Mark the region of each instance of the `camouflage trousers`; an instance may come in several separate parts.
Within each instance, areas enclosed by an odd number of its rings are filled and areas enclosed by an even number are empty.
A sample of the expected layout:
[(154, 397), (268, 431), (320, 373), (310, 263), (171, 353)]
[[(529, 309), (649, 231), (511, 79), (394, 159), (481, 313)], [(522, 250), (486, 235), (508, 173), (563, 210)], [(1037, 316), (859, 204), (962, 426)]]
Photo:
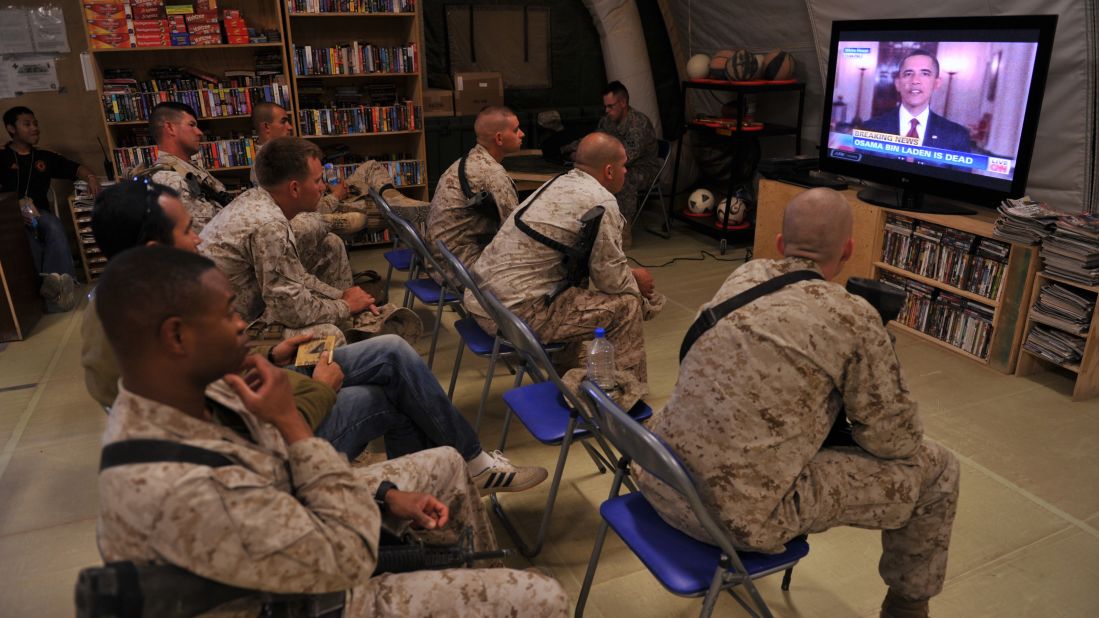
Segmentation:
[[(737, 545), (750, 549), (772, 550), (798, 535), (822, 532), (838, 525), (882, 530), (882, 556), (879, 563), (879, 573), (891, 590), (909, 599), (928, 599), (940, 592), (944, 582), (949, 541), (957, 504), (960, 468), (954, 455), (938, 444), (925, 440), (915, 455), (907, 459), (884, 460), (857, 448), (825, 448), (816, 454), (774, 510), (757, 521), (726, 522)], [(708, 538), (682, 500), (675, 501), (683, 507), (672, 510), (661, 509), (661, 516), (674, 526), (700, 539)], [(655, 502), (663, 502), (672, 492), (643, 472), (637, 478), (645, 493), (654, 492)]]
[[(567, 616), (569, 599), (556, 581), (538, 574), (502, 568), (476, 568), (380, 575), (349, 591), (344, 615), (350, 618), (373, 616)], [(495, 549), (497, 545), (493, 530), (479, 494), (468, 473), (466, 462), (455, 449), (444, 447), (419, 452), (355, 470), (369, 487), (375, 487), (385, 480), (395, 483), (402, 490), (432, 494), (449, 507), (450, 521), (442, 530), (416, 533), (429, 543), (453, 543), (465, 527), (472, 527), (475, 549), (480, 550)], [(395, 532), (402, 532), (398, 524), (387, 517), (385, 525)]]
[[(512, 308), (514, 313), (528, 323), (544, 343), (570, 343), (562, 353), (558, 370), (562, 375), (569, 369), (586, 366), (587, 342), (593, 339), (595, 328), (605, 328), (607, 339), (614, 345), (616, 369), (632, 374), (641, 385), (642, 395), (647, 391), (647, 362), (645, 353), (641, 298), (630, 294), (607, 294), (577, 287), (572, 287), (563, 292), (548, 306), (540, 299), (523, 303)], [(492, 321), (475, 315), (478, 324), (490, 334), (498, 330)]]
[(298, 256), (305, 270), (327, 284), (342, 290), (349, 288), (353, 283), (352, 271), (344, 242), (337, 236), (329, 232), (329, 227), (319, 213), (308, 212), (297, 215), (290, 221), (298, 251)]

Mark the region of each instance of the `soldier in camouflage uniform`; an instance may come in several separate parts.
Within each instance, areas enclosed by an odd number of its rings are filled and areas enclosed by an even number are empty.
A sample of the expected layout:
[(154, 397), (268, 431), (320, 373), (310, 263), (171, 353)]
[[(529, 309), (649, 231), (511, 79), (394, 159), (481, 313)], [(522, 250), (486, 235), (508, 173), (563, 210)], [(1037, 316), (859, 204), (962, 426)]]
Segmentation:
[[(474, 127), (477, 143), (462, 160), (456, 161), (441, 176), (431, 203), (427, 229), (430, 249), (442, 264), (442, 257), (435, 247), (435, 240), (441, 240), (465, 265), (473, 264), (504, 221), (519, 204), (514, 184), (500, 162), (506, 154), (517, 152), (521, 147), (524, 136), (515, 113), (505, 107), (487, 107), (478, 114)], [(462, 189), (458, 172), (463, 159), (468, 188), (473, 193), (487, 191), (494, 199), (499, 219), (494, 220), (467, 207), (468, 199)]]
[[(562, 369), (581, 366), (584, 358), (583, 342), (592, 339), (594, 329), (602, 327), (615, 348), (616, 369), (632, 374), (641, 385), (648, 385), (642, 319), (649, 298), (654, 296), (651, 275), (643, 269), (629, 269), (622, 247), (621, 232), (624, 222), (613, 195), (626, 178), (624, 146), (613, 137), (603, 133), (592, 133), (580, 141), (575, 169), (547, 183), (511, 214), (471, 269), (502, 304), (527, 322), (544, 342), (574, 342)], [(605, 210), (590, 257), (590, 282), (594, 289), (570, 286), (549, 303), (546, 296), (566, 278), (561, 253), (532, 238), (516, 226), (515, 217), (521, 212), (523, 221), (538, 232), (568, 246), (578, 246), (581, 216), (599, 205)], [(495, 332), (496, 327), (468, 290), (463, 301), (485, 331)]]
[(658, 149), (655, 131), (651, 122), (644, 114), (629, 106), (629, 92), (620, 81), (612, 81), (604, 89), (603, 102), (605, 114), (598, 123), (597, 130), (612, 135), (622, 142), (627, 152), (627, 177), (621, 189), (615, 193), (620, 211), (626, 222), (623, 232), (625, 247), (630, 247), (631, 231), (630, 227), (637, 212), (639, 193), (647, 189), (659, 171)]
[[(308, 329), (318, 336), (334, 335), (342, 343), (344, 339), (342, 330), (355, 327), (368, 318), (358, 316), (365, 312), (376, 316), (383, 312), (374, 306), (374, 298), (353, 285), (351, 270), (344, 251), (341, 259), (322, 263), (323, 268), (308, 272), (300, 259), (295, 237), (289, 221), (301, 213), (314, 211), (324, 187), (319, 148), (304, 140), (284, 136), (265, 145), (257, 158), (257, 173), (261, 186), (246, 191), (214, 218), (202, 233), (202, 252), (215, 261), (237, 290), (236, 308), (246, 319), (281, 324), (291, 329)], [(398, 309), (393, 307), (384, 310), (386, 316)]]
[[(314, 594), (347, 590), (344, 616), (491, 615), (566, 616), (568, 601), (558, 582), (538, 574), (498, 568), (461, 569), (372, 576), (377, 560), (381, 526), (400, 533), (413, 524), (425, 530), (420, 536), (433, 543), (452, 543), (466, 527), (472, 530), (475, 550), (497, 546), (491, 525), (459, 453), (449, 448), (432, 449), (372, 466), (353, 468), (323, 440), (316, 438), (294, 406), (286, 376), (257, 355), (245, 356), (245, 323), (232, 310), (232, 287), (208, 259), (171, 249), (146, 246), (113, 259), (100, 283), (98, 299), (108, 340), (119, 361), (122, 380), (102, 442), (109, 444), (136, 439), (159, 439), (213, 451), (231, 460), (229, 465), (215, 467), (176, 461), (137, 463), (106, 468), (99, 476), (100, 513), (96, 536), (104, 560), (175, 565), (205, 578), (250, 590)], [(236, 615), (257, 615), (261, 606), (254, 596), (229, 603)], [(245, 380), (233, 373), (243, 368), (252, 371)]]
[[(781, 274), (799, 270), (817, 271), (826, 279), (793, 283), (732, 312), (701, 336), (684, 359), (675, 390), (666, 408), (655, 415), (649, 427), (678, 453), (699, 484), (703, 500), (741, 549), (773, 553), (795, 536), (845, 525), (883, 530), (880, 574), (889, 587), (881, 616), (893, 618), (927, 617), (928, 599), (941, 591), (958, 492), (959, 464), (948, 450), (923, 438), (922, 423), (904, 380), (892, 342), (877, 312), (864, 300), (825, 280), (835, 277), (853, 250), (851, 209), (842, 195), (829, 189), (815, 189), (799, 195), (787, 207), (778, 246), (785, 259), (751, 261), (729, 276), (707, 308)], [(683, 499), (657, 479), (637, 469), (640, 488), (665, 520), (695, 538), (708, 540)], [(839, 414), (845, 414), (852, 425), (853, 446), (821, 447)]]
[(176, 102), (165, 102), (155, 106), (149, 118), (150, 133), (158, 146), (158, 156), (154, 165), (140, 172), (155, 182), (170, 187), (178, 192), (183, 203), (191, 214), (195, 230), (200, 233), (204, 227), (227, 202), (226, 187), (205, 170), (192, 164), (191, 158), (199, 152), (203, 133), (197, 123), (197, 115), (189, 105)]

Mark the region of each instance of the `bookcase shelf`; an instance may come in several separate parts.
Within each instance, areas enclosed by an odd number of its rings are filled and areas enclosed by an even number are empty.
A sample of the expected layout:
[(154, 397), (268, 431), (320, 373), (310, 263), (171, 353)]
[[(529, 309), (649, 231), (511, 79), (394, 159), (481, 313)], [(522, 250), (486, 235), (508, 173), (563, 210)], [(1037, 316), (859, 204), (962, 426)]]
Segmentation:
[(994, 308), (999, 306), (998, 300), (993, 299), (968, 291), (958, 288), (935, 279), (922, 276), (892, 265), (878, 261), (873, 264), (878, 269), (894, 273), (909, 279), (914, 280), (965, 298), (969, 300), (972, 300)]
[[(291, 106), (291, 79), (285, 45), (281, 0), (220, 0), (216, 5), (219, 27), (226, 27), (225, 10), (237, 10), (249, 28), (279, 40), (264, 42), (207, 44), (149, 47), (92, 48), (90, 26), (84, 22), (95, 67), (96, 88), (101, 100), (101, 116), (116, 177), (124, 177), (129, 174), (139, 149), (152, 145), (146, 131), (148, 111), (162, 100), (181, 101), (195, 108), (202, 126), (208, 131), (203, 142), (238, 141), (251, 136), (251, 127), (247, 124), (252, 104), (262, 100), (282, 101)], [(250, 167), (237, 164), (210, 168), (210, 172), (239, 174)], [(189, 32), (200, 25), (186, 18)], [(206, 154), (220, 158), (229, 151)]]
[[(1059, 368), (1074, 374), (1073, 401), (1080, 401), (1099, 395), (1099, 335), (1095, 335), (1099, 328), (1099, 312), (1093, 309), (1087, 333), (1080, 336), (1085, 338), (1084, 351), (1079, 362), (1057, 363), (1023, 347), (1016, 368), (1016, 375), (1023, 376), (1030, 375), (1049, 368)], [(1039, 271), (1034, 279), (1032, 291), (1028, 308), (1032, 309), (1037, 302), (1041, 288), (1050, 283), (1058, 283), (1077, 290), (1099, 295), (1099, 286), (1090, 286), (1078, 283)], [(1039, 323), (1045, 328), (1064, 331), (1060, 328), (1032, 319), (1028, 310), (1024, 333), (1029, 336), (1032, 326)]]

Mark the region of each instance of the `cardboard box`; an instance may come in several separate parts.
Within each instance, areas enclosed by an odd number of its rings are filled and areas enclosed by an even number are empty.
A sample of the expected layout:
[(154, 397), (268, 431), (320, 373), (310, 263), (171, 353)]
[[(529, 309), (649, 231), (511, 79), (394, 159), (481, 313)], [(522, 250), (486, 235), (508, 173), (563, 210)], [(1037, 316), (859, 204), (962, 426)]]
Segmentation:
[(136, 46), (136, 42), (132, 34), (124, 33), (117, 34), (95, 35), (89, 35), (89, 45), (91, 49), (114, 48), (128, 48)]
[(470, 72), (466, 73), (454, 73), (454, 108), (457, 115), (477, 115), (484, 106), (494, 105), (504, 105), (502, 74), (498, 72)]
[(86, 3), (84, 6), (84, 15), (86, 20), (126, 20), (130, 14), (129, 5), (106, 3)]
[(454, 116), (454, 92), (451, 90), (435, 89), (425, 89), (423, 96), (423, 112), (425, 117), (448, 116)]
[(88, 35), (118, 34), (126, 34), (132, 32), (133, 28), (132, 22), (125, 20), (100, 20), (87, 20), (88, 26)]

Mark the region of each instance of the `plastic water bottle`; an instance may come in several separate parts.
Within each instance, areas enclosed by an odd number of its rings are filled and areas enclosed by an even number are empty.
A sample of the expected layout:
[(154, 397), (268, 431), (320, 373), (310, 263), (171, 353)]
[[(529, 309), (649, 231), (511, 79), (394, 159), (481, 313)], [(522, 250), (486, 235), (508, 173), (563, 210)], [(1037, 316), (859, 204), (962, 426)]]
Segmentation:
[(587, 377), (598, 385), (603, 391), (608, 392), (616, 386), (615, 372), (614, 345), (605, 338), (605, 329), (597, 328), (594, 332), (594, 339), (591, 344), (587, 359)]
[(340, 180), (336, 172), (332, 163), (326, 163), (324, 166), (324, 174), (326, 182), (330, 185), (334, 186), (339, 184)]

